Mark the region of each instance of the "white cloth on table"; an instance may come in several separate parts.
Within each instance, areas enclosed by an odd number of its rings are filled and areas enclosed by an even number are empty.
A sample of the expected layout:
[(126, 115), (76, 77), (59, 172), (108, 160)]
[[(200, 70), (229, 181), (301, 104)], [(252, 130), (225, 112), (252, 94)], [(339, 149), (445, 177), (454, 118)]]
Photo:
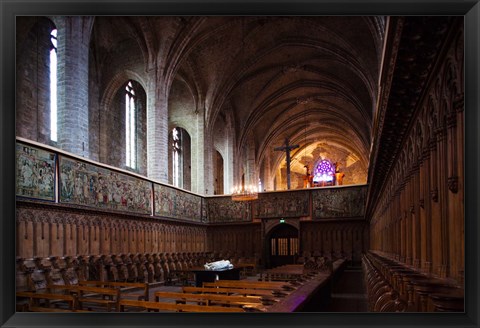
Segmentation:
[(233, 268), (233, 264), (228, 260), (219, 260), (221, 261), (218, 261), (207, 263), (203, 267), (207, 270), (216, 270), (231, 269)]

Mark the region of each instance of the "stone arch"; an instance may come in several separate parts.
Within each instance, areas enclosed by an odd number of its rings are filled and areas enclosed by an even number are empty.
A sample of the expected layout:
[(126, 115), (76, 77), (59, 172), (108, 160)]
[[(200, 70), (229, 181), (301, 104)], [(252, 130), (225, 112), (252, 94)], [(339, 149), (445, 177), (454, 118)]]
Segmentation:
[[(192, 139), (190, 134), (187, 129), (185, 129), (183, 125), (179, 124), (169, 129), (168, 138), (169, 141), (168, 146), (168, 175), (169, 183), (177, 187), (187, 190), (191, 190), (192, 180)], [(174, 146), (178, 152), (178, 164), (176, 168), (174, 166)], [(174, 129), (176, 130), (176, 136), (179, 138), (177, 142), (173, 139)], [(174, 176), (178, 173), (178, 181), (174, 181)], [(179, 148), (173, 145), (178, 145)], [(175, 173), (177, 169), (179, 172)]]
[[(124, 124), (125, 114), (123, 109), (115, 105), (119, 102), (123, 102), (121, 95), (127, 82), (133, 80), (138, 97), (137, 130), (137, 168), (140, 173), (146, 173), (146, 130), (147, 94), (146, 89), (147, 83), (141, 75), (131, 70), (125, 70), (114, 75), (107, 85), (101, 97), (99, 116), (99, 127), (100, 131), (99, 140), (99, 161), (108, 164), (122, 168), (126, 168), (124, 150), (125, 148), (124, 129), (119, 128)], [(118, 153), (123, 155), (119, 157), (111, 158), (112, 148)], [(113, 139), (117, 139), (117, 144), (112, 144)], [(118, 138), (112, 138), (113, 135), (118, 135)]]

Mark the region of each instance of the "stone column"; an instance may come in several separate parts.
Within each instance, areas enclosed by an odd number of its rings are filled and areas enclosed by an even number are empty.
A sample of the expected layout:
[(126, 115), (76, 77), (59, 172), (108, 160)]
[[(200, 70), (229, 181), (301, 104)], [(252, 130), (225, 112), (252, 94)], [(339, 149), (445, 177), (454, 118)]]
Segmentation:
[(57, 101), (58, 107), (58, 144), (59, 148), (84, 157), (89, 157), (89, 119), (88, 100), (89, 90), (88, 86), (89, 48), (90, 39), (94, 18), (86, 16), (62, 16), (55, 19), (58, 32), (58, 77), (57, 82), (58, 97)]
[[(201, 174), (199, 175), (197, 180), (198, 192), (202, 194), (209, 195), (213, 195), (214, 188), (213, 167), (213, 155), (214, 153), (213, 140), (210, 135), (205, 135), (199, 145), (203, 151), (203, 166), (200, 166)], [(199, 155), (202, 157), (202, 154)], [(200, 144), (203, 143), (203, 145)]]
[(271, 173), (271, 157), (272, 159), (270, 152), (267, 151), (267, 153), (264, 158), (264, 181), (262, 181), (264, 189), (268, 190), (270, 191), (274, 189), (274, 174)]
[[(205, 142), (205, 123), (204, 117), (205, 111), (204, 104), (197, 106), (195, 127), (196, 131), (194, 136), (192, 136), (191, 143), (191, 176), (191, 191), (197, 193), (204, 194), (205, 192), (204, 176), (206, 172), (205, 167), (205, 150), (204, 146)], [(213, 175), (213, 161), (212, 164), (212, 170), (211, 174)], [(210, 189), (213, 195), (213, 188)], [(226, 160), (224, 157), (224, 163)], [(224, 174), (225, 177), (225, 171)]]
[(245, 185), (249, 185), (258, 186), (258, 176), (256, 167), (255, 154), (255, 143), (253, 134), (250, 134), (248, 138), (247, 147), (246, 159), (247, 163), (246, 168), (247, 166), (247, 174), (245, 174)]
[(226, 138), (226, 149), (224, 161), (224, 194), (230, 194), (232, 189), (234, 185), (233, 171), (234, 171), (233, 165), (234, 161), (234, 154), (235, 134), (235, 130), (231, 118), (227, 119)]
[(168, 106), (168, 98), (167, 93), (162, 86), (167, 84), (160, 78), (161, 74), (157, 74), (158, 68), (152, 68), (148, 74), (147, 99), (147, 176), (160, 182), (168, 183)]

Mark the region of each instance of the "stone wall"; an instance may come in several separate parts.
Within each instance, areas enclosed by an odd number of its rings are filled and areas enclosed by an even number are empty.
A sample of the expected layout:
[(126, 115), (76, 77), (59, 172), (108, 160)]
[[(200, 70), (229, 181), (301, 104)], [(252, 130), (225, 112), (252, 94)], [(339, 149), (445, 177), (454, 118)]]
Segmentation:
[(20, 40), (17, 40), (16, 56), (17, 68), (16, 91), (16, 131), (17, 135), (36, 141), (51, 145), (55, 145), (50, 139), (50, 117), (48, 109), (50, 108), (50, 100), (49, 92), (50, 88), (49, 71), (49, 61), (50, 35), (51, 31), (54, 26), (53, 22), (46, 18), (38, 17), (18, 17), (19, 24), (19, 28), (25, 28), (18, 33), (24, 37)]

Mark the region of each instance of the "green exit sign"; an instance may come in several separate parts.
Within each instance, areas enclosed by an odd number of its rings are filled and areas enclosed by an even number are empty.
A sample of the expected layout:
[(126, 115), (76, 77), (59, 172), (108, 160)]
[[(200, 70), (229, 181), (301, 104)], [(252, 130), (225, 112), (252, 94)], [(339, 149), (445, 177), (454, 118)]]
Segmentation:
[(281, 223), (285, 223), (285, 220), (284, 219), (280, 219), (279, 223), (280, 222)]

